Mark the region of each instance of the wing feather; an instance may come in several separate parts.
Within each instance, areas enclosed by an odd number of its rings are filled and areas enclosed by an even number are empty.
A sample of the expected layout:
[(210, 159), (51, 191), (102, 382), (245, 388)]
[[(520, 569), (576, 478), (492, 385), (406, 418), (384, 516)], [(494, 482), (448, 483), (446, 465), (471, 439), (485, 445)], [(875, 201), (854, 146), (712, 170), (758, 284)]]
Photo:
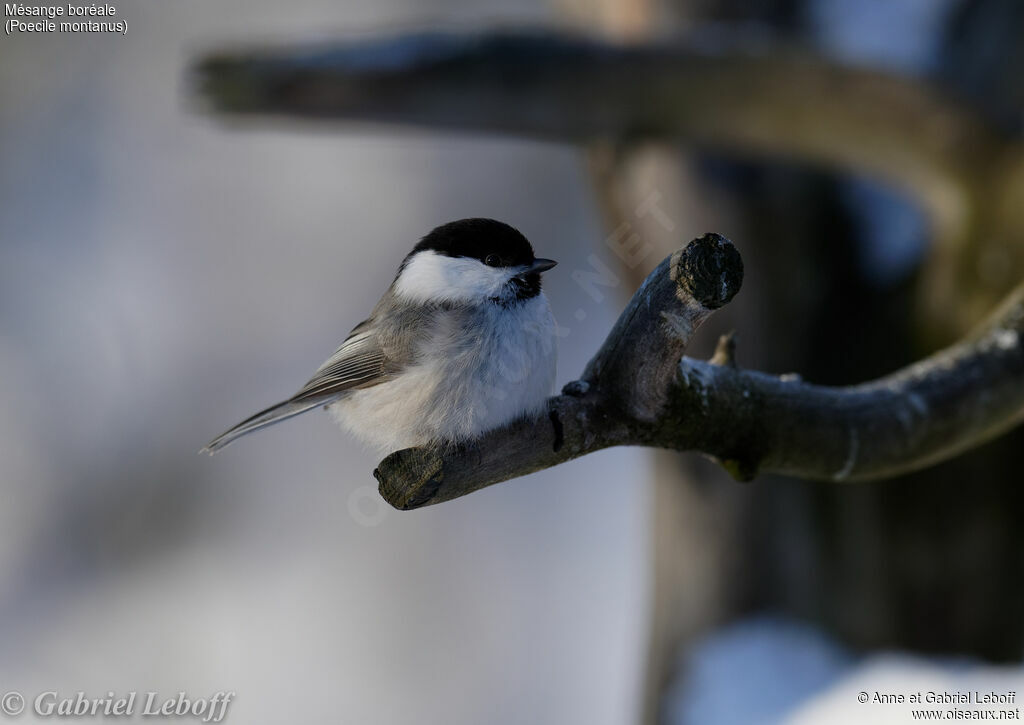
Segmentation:
[(388, 356), (382, 348), (374, 335), (365, 332), (354, 332), (316, 372), (312, 377), (291, 400), (296, 401), (344, 391), (349, 389), (367, 387), (383, 382), (391, 377), (400, 368)]
[(242, 436), (295, 416), (320, 406), (332, 403), (346, 390), (367, 387), (386, 381), (401, 369), (401, 365), (384, 352), (377, 337), (366, 331), (366, 322), (356, 327), (346, 340), (303, 387), (300, 391), (287, 400), (249, 418), (210, 442), (203, 450), (212, 454)]

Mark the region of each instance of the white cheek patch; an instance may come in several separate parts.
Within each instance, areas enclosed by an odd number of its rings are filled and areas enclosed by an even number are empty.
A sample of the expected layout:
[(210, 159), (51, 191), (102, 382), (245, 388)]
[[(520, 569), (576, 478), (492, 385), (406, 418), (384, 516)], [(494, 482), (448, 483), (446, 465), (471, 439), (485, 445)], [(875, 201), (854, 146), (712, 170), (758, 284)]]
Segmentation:
[(476, 302), (482, 299), (499, 295), (515, 271), (506, 268), (490, 267), (475, 259), (445, 256), (432, 251), (423, 251), (416, 254), (404, 267), (395, 283), (396, 294), (410, 301), (421, 302), (447, 301), (452, 302)]

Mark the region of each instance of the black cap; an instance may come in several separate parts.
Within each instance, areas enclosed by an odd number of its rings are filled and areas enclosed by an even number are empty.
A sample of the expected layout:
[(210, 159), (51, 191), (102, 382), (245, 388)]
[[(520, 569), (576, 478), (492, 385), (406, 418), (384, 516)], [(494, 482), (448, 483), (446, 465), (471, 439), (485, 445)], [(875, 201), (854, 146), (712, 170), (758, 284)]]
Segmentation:
[(429, 250), (446, 256), (474, 258), (491, 266), (511, 267), (532, 264), (535, 258), (531, 244), (518, 230), (500, 221), (484, 218), (468, 218), (447, 223), (434, 229), (415, 246), (410, 255)]

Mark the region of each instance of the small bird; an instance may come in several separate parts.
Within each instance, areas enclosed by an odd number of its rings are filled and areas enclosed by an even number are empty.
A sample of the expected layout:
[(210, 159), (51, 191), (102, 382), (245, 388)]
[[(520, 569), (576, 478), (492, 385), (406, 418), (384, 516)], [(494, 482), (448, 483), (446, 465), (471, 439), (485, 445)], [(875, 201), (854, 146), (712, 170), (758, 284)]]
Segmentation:
[(541, 285), (541, 274), (557, 265), (555, 261), (535, 257), (531, 244), (517, 229), (493, 219), (470, 218), (443, 224), (426, 235), (403, 260), (394, 279), (367, 319), (356, 326), (342, 344), (294, 396), (247, 419), (210, 442), (202, 451), (212, 454), (246, 434), (322, 406), (350, 433), (385, 452), (414, 446), (459, 444), (522, 417), (540, 415), (554, 386), (556, 360), (555, 323)]

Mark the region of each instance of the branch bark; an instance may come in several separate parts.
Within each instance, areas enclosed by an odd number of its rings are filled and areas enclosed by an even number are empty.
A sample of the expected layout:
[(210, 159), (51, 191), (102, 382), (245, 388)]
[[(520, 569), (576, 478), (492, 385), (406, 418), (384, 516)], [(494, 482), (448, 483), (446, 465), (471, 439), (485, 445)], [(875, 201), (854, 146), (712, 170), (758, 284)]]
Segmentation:
[(312, 119), (351, 119), (458, 130), (498, 132), (575, 142), (611, 137), (621, 140), (643, 136), (670, 138), (776, 156), (785, 155), (879, 175), (910, 190), (938, 216), (960, 224), (967, 189), (982, 160), (990, 162), (1003, 147), (999, 131), (923, 81), (833, 63), (750, 34), (702, 28), (701, 38), (672, 44), (618, 44), (553, 33), (414, 34), (371, 41), (292, 48), (230, 51), (209, 55), (195, 67), (200, 94), (219, 112), (237, 116), (272, 115)]
[(741, 481), (766, 471), (830, 481), (881, 479), (937, 463), (1000, 434), (1024, 419), (1024, 285), (1019, 286), (989, 321), (963, 341), (880, 380), (854, 386), (830, 387), (805, 383), (796, 376), (775, 376), (736, 367), (728, 342), (710, 362), (681, 357), (698, 326), (736, 294), (742, 282), (742, 261), (731, 241), (709, 233), (662, 261), (637, 291), (582, 376), (549, 401), (547, 418), (519, 421), (457, 449), (411, 448), (388, 455), (374, 472), (382, 496), (396, 508), (411, 509), (452, 499), (499, 482), (547, 468), (610, 446), (635, 445), (701, 452), (715, 459)]
[[(327, 121), (352, 120), (446, 130), (510, 134), (569, 142), (653, 138), (673, 139), (731, 153), (790, 159), (873, 176), (904, 191), (924, 208), (938, 251), (923, 277), (923, 309), (930, 338), (950, 339), (969, 327), (1011, 289), (1024, 266), (1024, 215), (1019, 201), (1024, 185), (1024, 146), (1020, 135), (995, 124), (925, 79), (854, 67), (773, 41), (769, 35), (708, 27), (673, 43), (619, 44), (549, 32), (421, 33), (357, 42), (212, 52), (195, 65), (192, 76), (199, 96), (221, 116), (237, 119), (286, 118)], [(980, 258), (1004, 260), (985, 273), (991, 278), (979, 285), (974, 275)]]

